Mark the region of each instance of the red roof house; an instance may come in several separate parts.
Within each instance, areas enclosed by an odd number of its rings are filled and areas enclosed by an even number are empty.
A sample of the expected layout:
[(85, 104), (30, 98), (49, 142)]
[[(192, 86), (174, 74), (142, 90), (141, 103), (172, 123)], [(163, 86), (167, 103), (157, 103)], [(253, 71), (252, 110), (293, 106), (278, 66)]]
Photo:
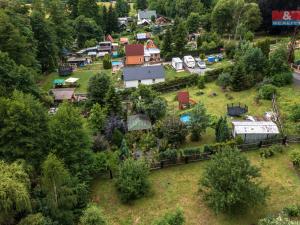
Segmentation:
[(125, 46), (126, 61), (126, 65), (139, 65), (144, 63), (144, 46), (141, 44), (129, 44)]
[(114, 40), (111, 35), (107, 35), (106, 37), (106, 41), (113, 42), (114, 42)]

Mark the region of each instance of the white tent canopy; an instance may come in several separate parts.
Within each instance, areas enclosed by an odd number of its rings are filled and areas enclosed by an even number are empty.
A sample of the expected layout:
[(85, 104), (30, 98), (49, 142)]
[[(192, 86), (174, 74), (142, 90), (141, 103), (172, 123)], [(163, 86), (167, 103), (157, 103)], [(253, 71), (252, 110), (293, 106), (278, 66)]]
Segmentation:
[(77, 82), (79, 79), (80, 78), (75, 78), (71, 77), (67, 79), (66, 78), (65, 83), (72, 83), (72, 84)]

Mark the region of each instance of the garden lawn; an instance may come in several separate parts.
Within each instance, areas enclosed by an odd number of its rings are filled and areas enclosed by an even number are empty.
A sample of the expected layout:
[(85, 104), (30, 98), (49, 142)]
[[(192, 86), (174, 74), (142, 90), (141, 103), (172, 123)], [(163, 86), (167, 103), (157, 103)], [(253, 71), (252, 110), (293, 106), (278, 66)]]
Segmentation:
[[(233, 103), (236, 104), (240, 103), (248, 106), (249, 111), (247, 114), (258, 118), (263, 119), (265, 112), (269, 112), (272, 111), (272, 103), (268, 100), (260, 100), (258, 104), (254, 101), (258, 91), (254, 88), (249, 90), (238, 92), (225, 92), (214, 82), (207, 83), (205, 89), (200, 90), (196, 87), (191, 87), (181, 90), (185, 90), (189, 91), (190, 97), (198, 103), (203, 103), (206, 108), (208, 113), (214, 117), (226, 116), (227, 112), (227, 104)], [(289, 135), (295, 135), (295, 123), (294, 123), (288, 119), (291, 106), (297, 103), (300, 104), (300, 88), (293, 85), (285, 87), (278, 88), (278, 103), (286, 133)], [(176, 98), (178, 91), (170, 92), (160, 95), (167, 100), (168, 106), (168, 113), (180, 116), (182, 114), (188, 113), (192, 109), (180, 110), (178, 108), (178, 102)], [(187, 140), (181, 147), (192, 147), (211, 143), (215, 142), (215, 132), (212, 128), (208, 128), (206, 132), (203, 135), (200, 141), (196, 142), (191, 142), (188, 137)], [(228, 122), (234, 119), (243, 119), (241, 118), (228, 118)], [(200, 91), (205, 93), (202, 95), (196, 95)], [(218, 96), (211, 96), (212, 93), (216, 93)], [(227, 99), (229, 95), (234, 99)]]
[(296, 61), (300, 60), (300, 49), (299, 49), (295, 51), (295, 61)]
[[(217, 116), (223, 116), (227, 114), (227, 104), (234, 103), (239, 103), (248, 105), (249, 109), (249, 113), (248, 114), (261, 117), (265, 114), (263, 113), (271, 110), (271, 101), (262, 100), (259, 104), (255, 103), (254, 99), (256, 95), (256, 91), (254, 88), (246, 91), (238, 92), (230, 92), (232, 91), (225, 92), (218, 86), (213, 82), (207, 83), (205, 89), (200, 90), (196, 87), (190, 87), (182, 90), (189, 90), (190, 98), (194, 100), (198, 103), (202, 102), (207, 109), (209, 114)], [(183, 111), (178, 110), (178, 102), (176, 98), (178, 91), (170, 92), (160, 95), (167, 100), (168, 104), (168, 112), (172, 114), (174, 113), (178, 115), (184, 113), (188, 112), (190, 110), (181, 110)], [(202, 95), (196, 95), (200, 91), (205, 93)], [(230, 95), (233, 99), (229, 100), (226, 96)], [(211, 96), (212, 93), (216, 93), (218, 96)]]
[(191, 74), (189, 72), (185, 71), (178, 72), (170, 66), (165, 66), (165, 78), (167, 81), (170, 80), (177, 79), (175, 78), (190, 76)]
[(112, 80), (116, 80), (115, 75), (111, 75), (111, 70), (103, 70), (102, 63), (103, 62), (96, 62), (96, 63), (80, 68), (79, 68), (69, 76), (65, 77), (59, 76), (57, 72), (54, 72), (48, 75), (40, 82), (40, 86), (41, 86), (43, 90), (48, 91), (52, 88), (52, 82), (56, 79), (65, 79), (65, 80), (69, 77), (79, 78), (78, 83), (80, 86), (76, 88), (76, 93), (85, 93), (87, 92), (88, 82), (91, 76), (92, 76), (102, 71), (106, 72), (107, 73), (112, 76)]
[(243, 225), (256, 224), (257, 220), (270, 214), (277, 213), (284, 207), (290, 205), (300, 203), (300, 178), (292, 166), (289, 160), (289, 151), (297, 148), (300, 152), (300, 145), (295, 145), (288, 148), (285, 153), (277, 155), (273, 158), (262, 160), (259, 155), (259, 151), (254, 151), (250, 153), (245, 153), (252, 163), (261, 168), (262, 178), (262, 185), (270, 187), (271, 194), (265, 206), (258, 206), (249, 210), (246, 214), (237, 216), (216, 215), (204, 203), (198, 193), (198, 183), (206, 165), (209, 161), (167, 168), (162, 170), (152, 172), (150, 176), (151, 186), (152, 190), (149, 196), (136, 201), (129, 205), (125, 205), (120, 202), (113, 182), (110, 180), (98, 180), (93, 184), (92, 198), (100, 200), (98, 204), (103, 210), (110, 224), (117, 225), (150, 225), (153, 220), (163, 215), (169, 211), (175, 210), (177, 206), (182, 207), (186, 218), (186, 224), (191, 225)]

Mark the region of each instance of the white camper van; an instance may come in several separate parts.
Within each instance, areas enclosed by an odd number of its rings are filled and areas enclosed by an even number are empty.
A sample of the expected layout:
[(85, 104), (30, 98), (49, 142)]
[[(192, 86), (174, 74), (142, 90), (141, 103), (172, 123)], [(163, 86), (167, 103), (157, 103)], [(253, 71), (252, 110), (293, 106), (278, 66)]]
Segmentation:
[(172, 58), (172, 66), (176, 71), (184, 69), (183, 68), (183, 63), (181, 59), (177, 57), (176, 58)]
[(192, 56), (188, 55), (190, 56), (184, 56), (184, 59), (183, 60), (185, 65), (189, 68), (195, 68), (196, 64), (195, 60)]

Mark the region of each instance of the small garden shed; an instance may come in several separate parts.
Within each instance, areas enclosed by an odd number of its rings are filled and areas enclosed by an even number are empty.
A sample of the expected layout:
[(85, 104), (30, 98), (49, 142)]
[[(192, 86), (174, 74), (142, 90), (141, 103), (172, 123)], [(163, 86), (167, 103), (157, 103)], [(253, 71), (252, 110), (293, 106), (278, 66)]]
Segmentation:
[(232, 124), (233, 129), (232, 133), (234, 138), (239, 137), (241, 137), (245, 144), (246, 143), (256, 143), (264, 140), (276, 138), (280, 133), (278, 128), (276, 124), (274, 122), (270, 121), (233, 121)]

